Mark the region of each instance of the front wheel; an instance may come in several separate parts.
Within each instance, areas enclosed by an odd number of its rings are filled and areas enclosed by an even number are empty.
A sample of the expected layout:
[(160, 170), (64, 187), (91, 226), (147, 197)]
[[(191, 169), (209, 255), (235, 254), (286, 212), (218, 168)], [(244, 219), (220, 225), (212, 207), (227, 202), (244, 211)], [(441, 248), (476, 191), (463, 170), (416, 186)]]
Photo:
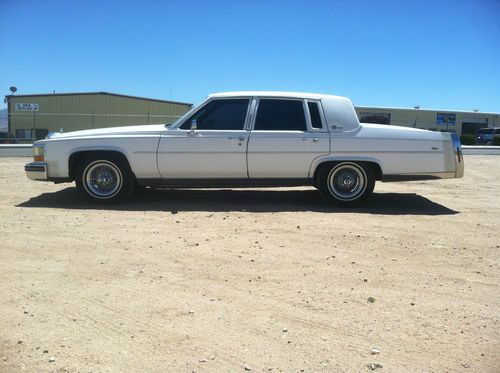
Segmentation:
[(322, 195), (327, 201), (339, 206), (345, 206), (345, 207), (357, 205), (363, 201), (372, 194), (375, 183), (375, 177), (373, 169), (368, 165), (362, 163), (352, 162), (340, 162), (326, 165), (321, 168), (318, 175), (318, 188)]
[(86, 197), (96, 202), (105, 203), (110, 203), (123, 200), (129, 196), (133, 189), (134, 185), (132, 174), (127, 164), (120, 157), (106, 154), (102, 155), (96, 154), (91, 154), (83, 159), (78, 165), (75, 176), (76, 185), (79, 191)]

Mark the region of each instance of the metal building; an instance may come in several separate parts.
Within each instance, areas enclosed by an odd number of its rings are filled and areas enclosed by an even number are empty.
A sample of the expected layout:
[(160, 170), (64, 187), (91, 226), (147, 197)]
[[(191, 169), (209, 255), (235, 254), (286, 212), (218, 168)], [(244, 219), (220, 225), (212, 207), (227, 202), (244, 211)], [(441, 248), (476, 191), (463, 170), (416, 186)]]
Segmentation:
[(103, 92), (92, 92), (88, 93), (39, 94), (29, 95), (5, 95), (8, 108), (8, 133), (19, 139), (27, 141), (43, 138), (51, 131), (65, 132), (88, 129), (130, 125), (161, 124), (171, 123), (191, 108), (193, 104), (139, 97)]
[(476, 134), (480, 128), (493, 127), (500, 127), (500, 113), (491, 113), (475, 111), (440, 110), (415, 108), (392, 108), (356, 106), (355, 109), (361, 122), (370, 123), (375, 123), (419, 128), (437, 131), (455, 132), (460, 135), (463, 134)]

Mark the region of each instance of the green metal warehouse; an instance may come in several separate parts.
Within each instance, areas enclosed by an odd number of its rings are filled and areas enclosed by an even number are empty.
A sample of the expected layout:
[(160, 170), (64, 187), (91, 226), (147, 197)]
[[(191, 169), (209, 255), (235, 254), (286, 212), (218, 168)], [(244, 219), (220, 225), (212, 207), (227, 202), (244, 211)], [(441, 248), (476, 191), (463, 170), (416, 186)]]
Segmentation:
[(193, 104), (124, 95), (104, 92), (91, 92), (87, 93), (38, 94), (28, 95), (5, 95), (8, 108), (8, 128), (9, 134), (27, 141), (43, 138), (51, 131), (66, 132), (87, 129), (131, 125), (158, 124), (171, 123), (190, 109)]

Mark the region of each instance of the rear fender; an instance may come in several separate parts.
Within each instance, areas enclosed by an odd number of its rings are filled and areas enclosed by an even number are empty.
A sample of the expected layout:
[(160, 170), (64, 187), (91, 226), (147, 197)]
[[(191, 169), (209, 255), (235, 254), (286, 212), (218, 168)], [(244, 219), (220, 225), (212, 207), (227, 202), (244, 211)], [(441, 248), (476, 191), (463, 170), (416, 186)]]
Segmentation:
[(357, 156), (354, 155), (350, 156), (339, 156), (329, 155), (331, 156), (320, 157), (315, 159), (312, 163), (310, 167), (309, 174), (309, 178), (314, 178), (317, 170), (320, 165), (329, 162), (340, 162), (344, 161), (361, 162), (373, 163), (378, 165), (379, 170), (375, 174), (380, 173), (379, 177), (383, 176), (383, 170), (384, 170), (382, 162), (379, 159), (371, 157)]

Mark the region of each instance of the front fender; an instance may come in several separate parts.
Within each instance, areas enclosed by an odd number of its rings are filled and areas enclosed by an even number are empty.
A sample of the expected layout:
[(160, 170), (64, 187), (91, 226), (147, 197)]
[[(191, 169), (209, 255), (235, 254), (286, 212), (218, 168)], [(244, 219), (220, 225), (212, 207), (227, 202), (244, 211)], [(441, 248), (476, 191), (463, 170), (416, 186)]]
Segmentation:
[(72, 154), (80, 152), (91, 152), (89, 151), (97, 152), (101, 151), (116, 152), (121, 153), (128, 161), (130, 158), (130, 156), (126, 149), (122, 147), (114, 145), (85, 145), (69, 149), (67, 155), (67, 159), (69, 159), (70, 158)]
[(83, 146), (71, 149), (67, 157), (67, 162), (65, 162), (68, 168), (68, 177), (73, 180), (75, 176), (74, 173), (76, 166), (80, 160), (84, 158), (87, 154), (99, 152), (108, 153), (118, 154), (122, 156), (132, 170), (132, 166), (127, 152), (122, 148), (117, 146)]

